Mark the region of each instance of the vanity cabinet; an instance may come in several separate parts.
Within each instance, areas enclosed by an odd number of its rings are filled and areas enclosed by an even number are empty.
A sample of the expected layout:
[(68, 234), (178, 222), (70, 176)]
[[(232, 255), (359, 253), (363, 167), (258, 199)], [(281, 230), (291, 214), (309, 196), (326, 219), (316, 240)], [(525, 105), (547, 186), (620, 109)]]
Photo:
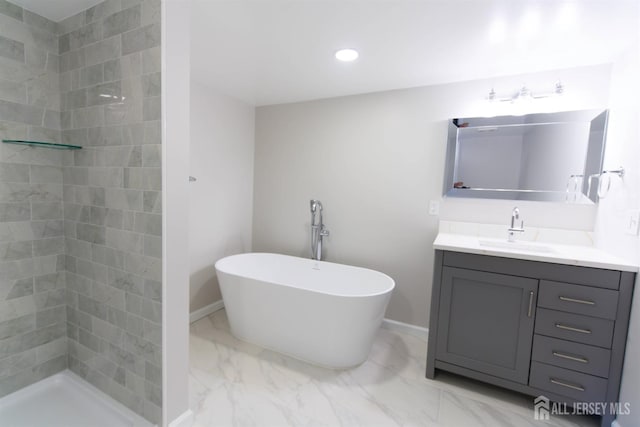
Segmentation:
[[(483, 255), (436, 250), (430, 321), (426, 377), (433, 379), (437, 370), (449, 371), (534, 396), (544, 395), (551, 400), (572, 406), (579, 402), (617, 402), (620, 384), (635, 273)], [(602, 426), (609, 425), (615, 416), (608, 408), (602, 414)]]
[(437, 359), (498, 377), (524, 384), (528, 381), (532, 342), (530, 338), (534, 330), (534, 299), (538, 286), (538, 281), (534, 279), (451, 267), (443, 267), (440, 303), (441, 313), (438, 328)]

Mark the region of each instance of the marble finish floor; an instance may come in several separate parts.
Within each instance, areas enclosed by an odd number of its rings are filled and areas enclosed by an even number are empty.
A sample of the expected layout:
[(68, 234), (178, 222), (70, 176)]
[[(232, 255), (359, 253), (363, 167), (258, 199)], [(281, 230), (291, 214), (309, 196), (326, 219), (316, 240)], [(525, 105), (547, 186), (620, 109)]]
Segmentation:
[(557, 416), (546, 422), (533, 420), (532, 398), (452, 375), (438, 374), (436, 382), (425, 378), (426, 343), (423, 339), (384, 329), (380, 330), (368, 360), (356, 368), (338, 371), (317, 367), (236, 339), (230, 333), (225, 311), (221, 310), (192, 324), (190, 340), (190, 405), (195, 414), (195, 427), (226, 426), (362, 426), (520, 427), (557, 427), (598, 426), (598, 420), (593, 418)]

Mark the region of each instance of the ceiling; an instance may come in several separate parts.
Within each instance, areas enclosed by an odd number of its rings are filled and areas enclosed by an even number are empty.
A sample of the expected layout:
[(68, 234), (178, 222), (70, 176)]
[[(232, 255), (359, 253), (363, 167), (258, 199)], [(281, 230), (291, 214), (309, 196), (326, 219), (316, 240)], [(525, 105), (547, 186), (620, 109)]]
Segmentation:
[(10, 0), (11, 2), (20, 6), (30, 11), (45, 17), (55, 22), (59, 22), (65, 19), (91, 7), (101, 2), (103, 0)]
[[(541, 1), (537, 0), (192, 0), (192, 75), (195, 80), (253, 105), (266, 105), (526, 73), (612, 62), (638, 38), (640, 19), (640, 2), (632, 0)], [(345, 47), (357, 48), (361, 57), (353, 63), (339, 63), (333, 56), (335, 51)]]
[[(636, 0), (561, 0), (557, 1), (521, 0), (192, 0), (192, 74), (195, 80), (253, 105), (266, 105), (526, 73), (613, 62), (638, 36), (640, 29), (640, 2)], [(11, 0), (17, 5), (58, 22), (96, 4), (102, 0)], [(344, 46), (359, 49), (360, 58), (352, 63), (339, 63), (332, 54)]]

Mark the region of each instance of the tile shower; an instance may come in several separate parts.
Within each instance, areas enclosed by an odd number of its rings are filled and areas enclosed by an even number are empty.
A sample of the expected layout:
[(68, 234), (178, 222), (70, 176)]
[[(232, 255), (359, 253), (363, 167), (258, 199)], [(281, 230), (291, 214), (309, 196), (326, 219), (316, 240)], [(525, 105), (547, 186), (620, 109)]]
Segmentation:
[(108, 0), (57, 24), (6, 1), (0, 0), (0, 136), (4, 139), (46, 141), (83, 146), (81, 150), (61, 150), (0, 143), (0, 397), (67, 368), (150, 421), (159, 423), (162, 403), (161, 376), (161, 251), (160, 0)]

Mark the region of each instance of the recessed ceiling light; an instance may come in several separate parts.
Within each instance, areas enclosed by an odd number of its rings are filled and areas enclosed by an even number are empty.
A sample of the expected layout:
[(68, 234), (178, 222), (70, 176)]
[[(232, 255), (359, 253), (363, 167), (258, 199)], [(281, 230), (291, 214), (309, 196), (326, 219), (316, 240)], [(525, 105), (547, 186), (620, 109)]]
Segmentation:
[(341, 60), (339, 61), (348, 62), (353, 61), (358, 58), (359, 54), (358, 53), (355, 49), (348, 48), (346, 49), (342, 49), (337, 51), (335, 54), (336, 59)]

